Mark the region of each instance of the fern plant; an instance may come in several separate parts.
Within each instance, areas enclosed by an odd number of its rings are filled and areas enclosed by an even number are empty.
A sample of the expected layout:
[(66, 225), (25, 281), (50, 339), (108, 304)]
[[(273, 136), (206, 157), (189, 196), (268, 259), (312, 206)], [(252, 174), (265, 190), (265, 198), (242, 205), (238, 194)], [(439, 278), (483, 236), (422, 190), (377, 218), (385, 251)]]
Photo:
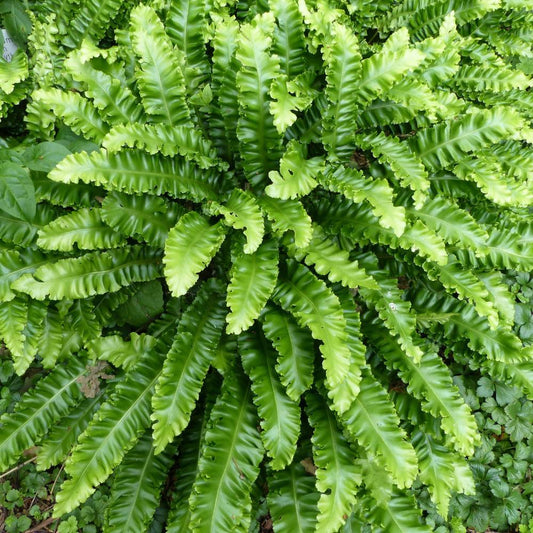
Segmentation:
[[(467, 460), (479, 442), (477, 425), (446, 364), (457, 353), (487, 374), (533, 393), (532, 351), (512, 332), (515, 305), (500, 272), (509, 268), (528, 272), (533, 266), (533, 229), (529, 212), (533, 195), (533, 112), (528, 65), (531, 60), (531, 7), (527, 1), (432, 2), (275, 0), (252, 2), (194, 0), (146, 3), (88, 0), (80, 3), (47, 1), (34, 14), (34, 62), (27, 116), (34, 144), (5, 148), (1, 232), (0, 333), (21, 375), (35, 360), (51, 371), (1, 420), (0, 471), (15, 463), (26, 448), (39, 444), (38, 465), (42, 470), (64, 461), (68, 479), (61, 485), (54, 511), (57, 518), (75, 509), (111, 474), (114, 478), (105, 531), (147, 531), (167, 478), (173, 479), (167, 532), (253, 531), (267, 508), (276, 532), (355, 531), (370, 523), (379, 531), (429, 531), (408, 489), (417, 478), (426, 485), (440, 513), (446, 517), (452, 491), (472, 494), (474, 484)], [(104, 26), (114, 16), (114, 36)]]

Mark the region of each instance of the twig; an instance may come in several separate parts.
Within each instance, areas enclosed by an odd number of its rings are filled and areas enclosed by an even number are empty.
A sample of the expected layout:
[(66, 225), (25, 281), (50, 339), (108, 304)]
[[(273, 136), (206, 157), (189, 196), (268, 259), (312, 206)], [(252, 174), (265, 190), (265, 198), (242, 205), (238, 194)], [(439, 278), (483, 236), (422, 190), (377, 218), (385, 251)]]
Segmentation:
[(34, 461), (35, 461), (36, 457), (32, 457), (23, 463), (20, 464), (8, 471), (0, 475), (0, 481), (4, 479), (6, 477), (22, 468), (26, 465)]
[(52, 517), (51, 517), (44, 520), (38, 524), (34, 527), (26, 531), (26, 533), (35, 533), (43, 529), (50, 524), (54, 522), (59, 519)]
[(65, 464), (63, 463), (53, 483), (52, 487), (50, 491), (50, 493), (53, 497), (53, 492), (59, 477), (64, 468)]

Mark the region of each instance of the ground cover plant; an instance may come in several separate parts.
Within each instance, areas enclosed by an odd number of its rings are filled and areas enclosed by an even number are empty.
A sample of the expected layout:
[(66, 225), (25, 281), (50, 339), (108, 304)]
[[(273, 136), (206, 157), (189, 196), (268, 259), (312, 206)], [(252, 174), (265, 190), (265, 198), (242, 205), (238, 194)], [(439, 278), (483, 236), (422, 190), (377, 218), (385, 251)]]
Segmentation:
[[(44, 470), (64, 462), (67, 476), (58, 493), (53, 515), (59, 517), (76, 509), (113, 474), (104, 531), (148, 531), (167, 479), (174, 480), (166, 531), (247, 531), (267, 516), (275, 531), (356, 531), (371, 524), (376, 531), (430, 531), (410, 490), (415, 482), (425, 486), (438, 514), (448, 517), (451, 492), (473, 495), (476, 483), (467, 459), (482, 442), (475, 416), (452, 377), (457, 360), (479, 371), (490, 384), (497, 380), (533, 395), (532, 349), (515, 332), (515, 299), (501, 272), (530, 272), (533, 265), (532, 188), (533, 172), (531, 6), (529, 1), (364, 2), (243, 2), (86, 0), (82, 3), (50, 1), (32, 7), (27, 43), (0, 71), (4, 115), (23, 109), (30, 136), (4, 142), (0, 203), (0, 335), (12, 355), (16, 374), (23, 375), (35, 360), (49, 371), (1, 420), (0, 472), (17, 463), (25, 450), (37, 445), (37, 467)], [(494, 400), (519, 429), (522, 403), (499, 403), (497, 392)]]

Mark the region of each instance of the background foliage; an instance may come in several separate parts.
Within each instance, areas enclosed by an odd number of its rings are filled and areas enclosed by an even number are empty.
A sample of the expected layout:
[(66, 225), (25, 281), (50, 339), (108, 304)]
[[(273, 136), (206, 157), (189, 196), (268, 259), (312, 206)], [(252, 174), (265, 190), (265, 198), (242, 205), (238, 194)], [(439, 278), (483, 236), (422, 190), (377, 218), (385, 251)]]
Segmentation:
[[(531, 76), (532, 7), (528, 1), (431, 2), (297, 1), (244, 2), (84, 0), (23, 4), (14, 0), (2, 2), (3, 24), (12, 25), (20, 48), (11, 61), (0, 63), (1, 110), (8, 133), (1, 151), (0, 210), (0, 331), (17, 375), (26, 377), (23, 396), (1, 417), (0, 470), (6, 470), (32, 449), (39, 472), (63, 465), (52, 517), (64, 517), (61, 528), (91, 527), (79, 508), (108, 480), (111, 484), (103, 531), (184, 531), (248, 531), (266, 520), (278, 531), (409, 531), (516, 524), (528, 525), (532, 392), (531, 303), (515, 301), (526, 298), (533, 257), (531, 213), (533, 174)], [(18, 488), (6, 487), (14, 511), (25, 504)], [(26, 517), (14, 515), (10, 528), (26, 527)]]

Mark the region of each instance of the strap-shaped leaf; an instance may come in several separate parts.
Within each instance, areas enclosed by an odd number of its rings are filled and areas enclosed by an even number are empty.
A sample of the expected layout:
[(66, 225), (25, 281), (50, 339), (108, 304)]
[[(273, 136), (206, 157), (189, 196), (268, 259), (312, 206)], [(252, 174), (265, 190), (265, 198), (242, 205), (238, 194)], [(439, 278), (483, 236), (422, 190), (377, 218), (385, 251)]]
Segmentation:
[(227, 316), (227, 333), (237, 334), (248, 329), (259, 316), (266, 303), (275, 287), (278, 275), (278, 248), (275, 240), (266, 240), (253, 254), (242, 254), (237, 257), (232, 266), (230, 274), (230, 281), (227, 291), (227, 304), (231, 311)]
[(312, 236), (312, 223), (311, 219), (300, 202), (296, 200), (282, 200), (263, 196), (258, 200), (262, 209), (265, 211), (267, 216), (272, 223), (274, 230), (282, 234), (288, 231), (293, 231), (296, 246), (301, 247), (306, 247)]
[(476, 490), (472, 473), (463, 457), (452, 453), (445, 447), (441, 445), (430, 435), (422, 431), (417, 431), (413, 434), (412, 442), (418, 457), (420, 472), (420, 480), (428, 486), (432, 499), (435, 503), (439, 512), (442, 516), (448, 516), (449, 503), (453, 491), (474, 495)]
[(267, 499), (274, 527), (278, 531), (290, 531), (296, 533), (306, 533), (310, 531), (315, 531), (317, 515), (317, 501), (320, 495), (316, 492), (314, 477), (308, 474), (300, 463), (294, 463), (282, 471), (273, 471), (268, 473), (268, 494)]
[(275, 470), (281, 470), (291, 463), (296, 450), (296, 445), (300, 431), (300, 408), (298, 403), (289, 398), (275, 370), (276, 353), (261, 332), (252, 330), (239, 336), (238, 346), (244, 370), (250, 378), (256, 407), (261, 421), (261, 437), (268, 456), (272, 459), (270, 466)]
[(204, 138), (198, 130), (188, 125), (184, 126), (175, 126), (164, 124), (128, 124), (114, 126), (106, 135), (101, 144), (111, 152), (118, 152), (122, 147), (138, 148), (152, 154), (160, 153), (166, 156), (180, 155), (193, 162), (197, 163), (199, 167), (205, 169), (216, 166), (225, 166), (217, 160), (217, 153), (209, 141)]
[(268, 52), (272, 40), (271, 36), (274, 30), (274, 16), (270, 13), (266, 13), (255, 19), (254, 23), (241, 26), (239, 45), (236, 52), (236, 58), (241, 64), (236, 80), (238, 90), (239, 112), (237, 135), (241, 146), (240, 150), (247, 180), (254, 186), (264, 183), (270, 170), (276, 170), (281, 154), (281, 142), (270, 112), (269, 105), (270, 85), (279, 73), (279, 60)]
[(453, 83), (462, 90), (468, 92), (490, 92), (499, 93), (513, 89), (525, 89), (531, 86), (532, 82), (525, 74), (519, 71), (499, 66), (462, 65), (454, 77)]
[(172, 42), (184, 55), (184, 61), (186, 65), (184, 72), (188, 87), (191, 92), (198, 85), (203, 82), (209, 73), (209, 65), (207, 58), (204, 41), (204, 35), (207, 30), (207, 20), (206, 15), (209, 9), (204, 0), (171, 0), (166, 19), (166, 29)]
[(424, 203), (430, 184), (427, 171), (406, 143), (400, 142), (398, 138), (393, 136), (386, 136), (382, 131), (378, 134), (369, 134), (358, 136), (356, 141), (365, 149), (370, 149), (379, 160), (390, 165), (393, 172), (403, 186), (407, 186), (412, 189), (415, 202), (417, 208)]
[(389, 334), (375, 324), (368, 325), (368, 335), (389, 366), (397, 370), (401, 379), (406, 383), (409, 393), (421, 401), (423, 409), (436, 417), (441, 417), (441, 426), (461, 454), (472, 455), (474, 451), (474, 446), (480, 442), (477, 425), (469, 407), (462, 398), (446, 366), (434, 351), (428, 347), (424, 345), (422, 358), (418, 364), (405, 355)]
[(409, 141), (412, 149), (420, 158), (425, 165), (431, 169), (444, 168), (462, 159), (470, 153), (491, 144), (507, 138), (520, 128), (521, 120), (517, 114), (509, 109), (495, 107), (490, 109), (476, 110), (458, 119), (453, 119), (418, 131), (416, 135)]
[(318, 185), (314, 178), (324, 168), (324, 159), (321, 157), (314, 157), (310, 159), (306, 159), (305, 150), (305, 146), (295, 140), (291, 140), (280, 162), (280, 172), (276, 171), (269, 172), (269, 177), (272, 183), (265, 188), (265, 192), (271, 197), (283, 199), (292, 199), (306, 195)]
[(309, 330), (298, 325), (289, 314), (275, 307), (271, 307), (261, 316), (263, 332), (273, 345), (278, 353), (276, 369), (282, 383), (286, 389), (288, 395), (293, 401), (298, 401), (301, 396), (311, 385), (313, 381), (314, 361), (314, 342)]
[(318, 395), (306, 394), (307, 412), (311, 426), (314, 431), (312, 439), (314, 464), (317, 468), (316, 475), (316, 487), (321, 494), (318, 502), (317, 533), (336, 533), (345, 521), (346, 515), (350, 514), (352, 508), (355, 503), (358, 486), (362, 482), (360, 469), (356, 464), (356, 456), (349, 443), (344, 437), (333, 414), (329, 409), (327, 405)]
[(262, 443), (257, 428), (258, 421), (256, 412), (251, 400), (251, 394), (246, 378), (236, 370), (226, 374), (221, 392), (211, 412), (209, 426), (206, 432), (199, 464), (199, 472), (193, 487), (190, 501), (191, 511), (190, 529), (195, 533), (211, 533), (218, 531), (247, 530), (251, 521), (251, 507), (250, 490), (259, 473), (259, 465), (263, 457)]
[(40, 445), (36, 461), (38, 470), (46, 470), (64, 461), (75, 444), (79, 436), (85, 429), (100, 405), (102, 400), (103, 391), (92, 398), (87, 398), (73, 409), (57, 423), (53, 427)]
[(72, 92), (67, 92), (54, 88), (38, 89), (32, 94), (32, 98), (52, 110), (56, 116), (57, 116), (76, 133), (96, 142), (100, 142), (107, 132), (109, 128), (102, 119), (95, 107), (91, 105), (90, 101), (76, 93)]
[(37, 206), (36, 214), (32, 222), (22, 220), (4, 211), (0, 210), (0, 239), (4, 242), (23, 246), (27, 246), (32, 243), (38, 230), (40, 225), (46, 224), (52, 220), (55, 214), (52, 207), (41, 204)]
[(322, 139), (329, 156), (344, 161), (348, 161), (355, 148), (355, 134), (353, 123), (356, 112), (359, 93), (353, 88), (360, 87), (361, 69), (361, 55), (359, 49), (357, 37), (346, 26), (335, 23), (332, 27), (333, 36), (328, 47), (324, 49), (324, 57), (327, 83), (326, 92), (329, 104), (325, 111)]
[(58, 420), (78, 401), (80, 394), (77, 379), (83, 375), (85, 368), (80, 359), (74, 358), (65, 366), (58, 366), (47, 376), (39, 381), (37, 385), (25, 394), (15, 408), (14, 413), (5, 413), (0, 419), (1, 426), (0, 439), (0, 470), (4, 471), (16, 461), (23, 451), (31, 447)]
[(200, 273), (209, 263), (223, 243), (225, 236), (224, 226), (219, 222), (212, 226), (204, 216), (194, 212), (190, 212), (179, 219), (178, 223), (170, 231), (165, 247), (165, 254), (163, 260), (165, 267), (165, 276), (169, 287), (173, 295), (177, 297), (186, 293), (196, 282)]
[(84, 208), (57, 218), (38, 232), (37, 245), (44, 250), (73, 251), (76, 244), (79, 249), (86, 250), (94, 250), (102, 248), (113, 248), (123, 244), (123, 236), (102, 222), (101, 212), (97, 209)]
[(220, 288), (216, 283), (207, 282), (202, 287), (193, 303), (183, 314), (172, 346), (168, 353), (163, 366), (163, 370), (152, 399), (153, 412), (151, 417), (154, 422), (153, 427), (154, 442), (156, 453), (160, 453), (165, 447), (170, 442), (185, 429), (198, 398), (209, 367), (215, 356), (215, 352), (224, 324), (225, 308), (223, 298), (218, 292)]
[(377, 180), (367, 178), (362, 172), (355, 169), (339, 166), (335, 170), (327, 172), (319, 181), (323, 187), (333, 192), (337, 192), (343, 195), (347, 198), (357, 203), (367, 200), (372, 206), (373, 213), (379, 218), (380, 224), (387, 228), (392, 228), (395, 234), (399, 237), (403, 232), (405, 228), (405, 208), (393, 205), (393, 191), (386, 180), (381, 179)]
[(167, 193), (174, 197), (198, 199), (214, 198), (215, 194), (210, 181), (212, 174), (201, 170), (193, 164), (185, 160), (166, 158), (160, 155), (151, 155), (137, 151), (123, 151), (115, 153), (110, 153), (105, 150), (90, 153), (82, 152), (68, 156), (49, 174), (49, 178), (55, 181), (63, 183), (92, 183), (102, 186), (107, 189), (125, 192), (131, 194), (142, 194), (146, 193), (160, 195)]
[(23, 249), (21, 250), (13, 249), (0, 250), (0, 301), (5, 302), (12, 300), (16, 294), (10, 289), (11, 283), (23, 275), (28, 273), (32, 273), (38, 268), (50, 260), (38, 251), (30, 249)]
[(0, 62), (0, 89), (7, 95), (12, 93), (16, 85), (26, 78), (28, 74), (28, 57), (20, 47), (13, 55), (10, 61), (5, 60)]
[(62, 351), (66, 343), (68, 334), (65, 330), (65, 326), (63, 318), (59, 313), (54, 305), (50, 304), (43, 322), (42, 329), (42, 335), (39, 341), (39, 349), (42, 356), (42, 361), (43, 367), (49, 369), (54, 368), (56, 362), (62, 354)]
[(255, 197), (250, 193), (238, 189), (234, 189), (230, 197), (224, 205), (213, 205), (212, 209), (214, 213), (223, 215), (226, 223), (236, 229), (242, 229), (246, 237), (246, 242), (243, 249), (245, 253), (250, 254), (255, 252), (263, 240), (264, 230), (264, 223), (261, 211)]
[(18, 279), (13, 285), (15, 289), (28, 294), (33, 298), (42, 300), (48, 296), (54, 300), (84, 298), (94, 295), (117, 291), (122, 287), (129, 285), (133, 282), (148, 281), (160, 277), (160, 252), (152, 249), (133, 246), (102, 252), (92, 252), (77, 258), (62, 259), (56, 262), (39, 267), (32, 276), (27, 274)]
[(150, 401), (155, 384), (160, 374), (161, 358), (157, 351), (147, 353), (116, 387), (111, 397), (99, 410), (79, 439), (78, 444), (65, 464), (65, 470), (71, 477), (63, 483), (56, 499), (54, 514), (57, 518), (74, 509), (94, 492), (96, 485), (105, 481), (126, 454), (135, 444), (145, 429), (149, 427)]
[(111, 490), (111, 496), (106, 511), (106, 520), (103, 530), (109, 533), (137, 533), (146, 529), (159, 504), (161, 490), (172, 462), (174, 449), (170, 446), (163, 454), (155, 455), (151, 436), (148, 431), (141, 437), (137, 443), (126, 455), (116, 473)]
[(107, 195), (102, 204), (101, 213), (102, 220), (109, 226), (124, 235), (141, 239), (154, 246), (163, 247), (170, 229), (177, 221), (181, 208), (176, 204), (171, 203), (160, 197), (148, 195), (128, 195), (112, 191)]
[(323, 366), (326, 371), (327, 385), (332, 388), (341, 382), (349, 368), (350, 362), (350, 353), (346, 343), (346, 323), (338, 298), (324, 282), (320, 280), (304, 266), (294, 261), (288, 261), (287, 272), (281, 276), (273, 296), (274, 301), (279, 304), (282, 308), (293, 315), (301, 326), (309, 328), (314, 338), (322, 341), (320, 349), (323, 356)]
[(404, 430), (400, 428), (400, 422), (393, 405), (384, 389), (372, 376), (368, 370), (364, 372), (360, 385), (360, 391), (349, 410), (343, 414), (342, 421), (349, 435), (353, 438), (370, 453), (375, 454), (379, 463), (390, 473), (398, 486), (404, 487), (410, 486), (418, 473), (416, 454), (411, 444), (407, 441)]
[(185, 84), (179, 60), (165, 31), (162, 23), (153, 9), (149, 6), (139, 5), (131, 12), (131, 37), (132, 45), (138, 59), (139, 67), (136, 71), (136, 75), (144, 109), (157, 122), (163, 122), (173, 125), (184, 124), (190, 121), (189, 111), (185, 99)]

